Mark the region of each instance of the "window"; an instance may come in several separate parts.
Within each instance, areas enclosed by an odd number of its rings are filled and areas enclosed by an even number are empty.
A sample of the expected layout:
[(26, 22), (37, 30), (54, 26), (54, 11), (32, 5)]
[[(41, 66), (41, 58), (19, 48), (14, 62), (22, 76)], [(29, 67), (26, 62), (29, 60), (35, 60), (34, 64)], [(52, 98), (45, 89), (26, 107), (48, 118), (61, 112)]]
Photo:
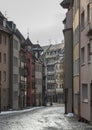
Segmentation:
[(88, 62), (92, 61), (91, 60), (90, 49), (90, 42), (88, 45)]
[(78, 107), (78, 103), (79, 99), (78, 101), (79, 97), (79, 94), (75, 93), (77, 94), (74, 94), (74, 105), (77, 109)]
[(1, 70), (0, 72), (0, 86), (1, 84)]
[(18, 49), (18, 41), (14, 39), (14, 47), (17, 51)]
[(81, 30), (83, 30), (85, 25), (85, 21), (84, 17), (85, 15), (84, 10), (81, 15)]
[(88, 3), (87, 8), (87, 22), (89, 22), (90, 18), (90, 7)]
[(14, 91), (13, 95), (14, 93), (14, 100), (18, 100), (18, 92), (16, 91)]
[(77, 44), (79, 41), (79, 25), (78, 25), (74, 32), (74, 44)]
[(3, 71), (3, 81), (6, 81), (6, 71)]
[(2, 42), (2, 34), (0, 32), (0, 45)]
[(59, 67), (60, 71), (62, 69), (62, 65), (60, 65)]
[(81, 64), (84, 64), (85, 60), (85, 48), (83, 48), (85, 47), (81, 48)]
[(16, 57), (14, 57), (14, 66), (18, 67), (18, 58)]
[(4, 65), (6, 62), (6, 53), (4, 53), (3, 58)]
[(62, 85), (60, 83), (60, 88), (62, 88)]
[(7, 36), (5, 34), (3, 37), (3, 41), (6, 46), (7, 40)]
[(74, 61), (74, 75), (80, 74), (79, 73), (79, 59), (78, 59)]
[(60, 81), (61, 80), (63, 79), (63, 78), (61, 74), (59, 76)]
[(16, 74), (15, 73), (13, 77), (14, 83), (15, 84), (19, 83), (18, 82), (18, 75)]
[(82, 84), (82, 98), (83, 102), (88, 102), (88, 88), (87, 84)]
[(1, 51), (0, 53), (0, 64), (1, 62)]
[(54, 71), (54, 65), (48, 65), (47, 68), (48, 71)]

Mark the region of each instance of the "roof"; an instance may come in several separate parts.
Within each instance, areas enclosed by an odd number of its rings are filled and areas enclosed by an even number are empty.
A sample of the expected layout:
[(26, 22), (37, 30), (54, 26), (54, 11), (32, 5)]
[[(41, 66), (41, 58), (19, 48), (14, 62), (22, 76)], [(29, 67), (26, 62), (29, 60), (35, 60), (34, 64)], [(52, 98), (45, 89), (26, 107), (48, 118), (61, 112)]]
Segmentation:
[(61, 44), (55, 44), (50, 47), (50, 51), (53, 50), (63, 49), (64, 47), (64, 43), (59, 43)]
[(43, 51), (43, 48), (38, 44), (34, 44), (32, 47), (33, 52), (34, 51), (39, 50), (39, 51)]
[(0, 18), (6, 19), (2, 13), (0, 10)]
[(25, 41), (25, 39), (21, 33), (17, 28), (16, 30), (17, 36), (18, 34), (23, 44)]
[(69, 8), (70, 4), (71, 4), (72, 0), (64, 0), (59, 4), (64, 8)]
[(33, 44), (29, 38), (30, 37), (28, 37), (25, 42), (25, 45), (28, 45), (33, 46)]

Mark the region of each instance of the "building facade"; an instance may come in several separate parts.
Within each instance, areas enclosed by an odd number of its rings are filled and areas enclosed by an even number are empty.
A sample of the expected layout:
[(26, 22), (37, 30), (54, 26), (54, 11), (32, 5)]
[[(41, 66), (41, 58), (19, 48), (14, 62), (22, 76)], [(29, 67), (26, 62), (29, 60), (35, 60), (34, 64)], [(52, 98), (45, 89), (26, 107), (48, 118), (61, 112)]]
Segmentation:
[(58, 44), (47, 46), (44, 47), (43, 45), (44, 52), (43, 53), (45, 60), (45, 66), (46, 80), (46, 92), (48, 99), (49, 102), (56, 102), (57, 101), (56, 98), (56, 85), (55, 74), (56, 76), (55, 72), (56, 74), (55, 67), (56, 62), (60, 56), (61, 55), (63, 55), (63, 51), (64, 45), (62, 42), (62, 44)]
[(10, 44), (9, 40), (10, 36), (10, 33), (6, 26), (6, 19), (0, 11), (0, 111), (3, 110), (7, 110), (9, 107), (9, 75), (10, 77), (9, 72), (9, 55), (10, 49), (9, 51)]
[(36, 106), (41, 106), (42, 104), (42, 64), (39, 60), (35, 60), (35, 96)]
[(90, 51), (92, 51), (91, 47), (92, 39), (92, 0), (84, 0), (86, 1), (80, 0), (80, 25), (81, 23), (80, 32), (80, 79), (81, 77), (80, 86), (80, 114), (81, 118), (89, 121), (92, 121), (92, 102), (91, 104), (92, 98), (92, 78), (91, 69), (92, 71), (91, 65), (92, 67), (91, 62), (91, 58)]
[(63, 22), (64, 24), (64, 28), (63, 33), (64, 31), (65, 48), (64, 63), (64, 85), (65, 101), (65, 113), (69, 113), (73, 112), (73, 23), (72, 25), (73, 21), (73, 11), (72, 4), (72, 0), (63, 0), (60, 5), (64, 8), (67, 9), (66, 17), (65, 18)]
[[(74, 6), (73, 7), (73, 21), (71, 21), (71, 23), (73, 26), (73, 43), (71, 49), (73, 46), (73, 52), (71, 56), (69, 58), (68, 63), (69, 61), (73, 55), (73, 65), (71, 66), (73, 70), (73, 76), (72, 75), (71, 76), (72, 72), (70, 72), (71, 77), (73, 77), (73, 97), (74, 100), (72, 100), (73, 102), (73, 106), (69, 105), (72, 110), (72, 106), (74, 111), (71, 111), (78, 116), (79, 116), (79, 120), (84, 121), (92, 121), (92, 66), (91, 62), (92, 58), (92, 0), (75, 0), (73, 1), (69, 0), (65, 0), (60, 4), (65, 8), (69, 7), (68, 9), (68, 13), (66, 15), (66, 19), (64, 20), (65, 26), (66, 27), (68, 27), (69, 26), (69, 22), (67, 26), (66, 26), (67, 20), (70, 21), (70, 15), (68, 15), (69, 12), (72, 8), (72, 5), (71, 8), (70, 8), (69, 3)], [(65, 47), (65, 55), (67, 55), (69, 51), (67, 49), (68, 48), (67, 43), (67, 38), (70, 45), (71, 41), (69, 41), (68, 37), (65, 37), (65, 45), (67, 48)], [(65, 100), (68, 102), (69, 100), (69, 98)], [(66, 75), (68, 71), (66, 72), (65, 70), (65, 75)], [(72, 82), (72, 79), (69, 80)], [(66, 107), (67, 110), (67, 105), (65, 105)], [(66, 60), (65, 58), (65, 62), (66, 64)], [(66, 59), (66, 56), (65, 57)], [(66, 77), (65, 78), (66, 80)], [(68, 80), (67, 81), (68, 83)]]
[(41, 54), (43, 50), (41, 46), (38, 44), (34, 44), (32, 48), (32, 51), (35, 57), (35, 105), (37, 106), (41, 106), (43, 103), (42, 96), (43, 98), (42, 94), (43, 96), (42, 91), (43, 93), (42, 89), (43, 91), (43, 76), (42, 78), (43, 74), (43, 71), (42, 73), (43, 69), (43, 63), (40, 59)]
[(74, 111), (75, 115), (76, 115), (78, 116), (80, 111), (79, 106), (80, 108), (79, 95), (79, 81), (80, 77), (78, 76), (80, 76), (79, 71), (79, 60), (80, 56), (78, 55), (80, 55), (79, 50), (80, 44), (79, 46), (80, 39), (79, 35), (80, 31), (79, 28), (80, 30), (79, 17), (80, 19), (79, 14), (80, 16), (79, 11), (80, 11), (79, 4), (80, 6), (79, 2), (81, 1), (77, 0), (74, 0), (73, 5), (73, 91), (74, 95), (73, 93), (74, 105)]
[(63, 89), (64, 85), (63, 79), (64, 73), (64, 57), (59, 57), (59, 58), (55, 63), (55, 76), (56, 90), (56, 102), (59, 103), (64, 103), (64, 93)]
[(25, 42), (25, 47), (26, 55), (25, 53), (26, 58), (26, 62), (27, 72), (28, 73), (27, 78), (27, 106), (29, 107), (30, 106), (34, 106), (35, 104), (35, 58), (32, 51), (32, 47), (33, 45), (29, 38), (30, 37), (28, 37)]
[(15, 109), (19, 109), (19, 90), (20, 76), (19, 72), (20, 64), (20, 57), (19, 59), (20, 51), (20, 43), (21, 45), (20, 40), (20, 38), (17, 33), (16, 25), (11, 21), (7, 21), (7, 25), (9, 30), (10, 30), (11, 34), (10, 41), (10, 59), (9, 57), (10, 63), (10, 70), (9, 75), (10, 75), (9, 90), (9, 104), (10, 108)]

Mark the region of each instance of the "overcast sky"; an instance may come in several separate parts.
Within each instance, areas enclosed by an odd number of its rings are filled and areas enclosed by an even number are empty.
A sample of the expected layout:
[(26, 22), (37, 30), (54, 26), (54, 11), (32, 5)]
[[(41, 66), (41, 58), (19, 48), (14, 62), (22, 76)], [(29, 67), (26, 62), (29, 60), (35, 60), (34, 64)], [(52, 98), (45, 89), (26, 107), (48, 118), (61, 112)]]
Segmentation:
[(60, 43), (63, 39), (63, 34), (62, 32), (63, 26), (62, 22), (65, 17), (65, 11), (60, 5), (60, 4), (62, 0), (0, 0), (0, 5), (1, 11), (4, 15), (6, 10), (6, 16), (10, 21), (14, 21), (14, 22), (17, 26), (17, 27), (21, 32), (24, 36), (26, 39), (27, 37), (27, 33), (29, 30), (29, 36), (32, 42), (35, 44), (37, 43), (37, 40), (39, 40), (39, 44), (42, 45), (46, 45), (52, 43), (50, 44)]

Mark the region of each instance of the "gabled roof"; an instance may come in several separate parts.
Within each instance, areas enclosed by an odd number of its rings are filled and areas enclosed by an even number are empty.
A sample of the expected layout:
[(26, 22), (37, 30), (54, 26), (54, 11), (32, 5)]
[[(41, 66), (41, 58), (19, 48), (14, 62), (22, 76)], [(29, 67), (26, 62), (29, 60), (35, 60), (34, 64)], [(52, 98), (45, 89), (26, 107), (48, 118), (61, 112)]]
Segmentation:
[(25, 45), (28, 45), (33, 46), (33, 44), (29, 38), (30, 37), (28, 37), (25, 42)]
[(7, 28), (6, 23), (5, 25), (4, 22), (5, 20), (5, 24), (6, 22), (7, 20), (1, 12), (0, 10), (0, 30), (10, 34), (10, 30)]
[(5, 19), (5, 18), (1, 11), (0, 12), (0, 18)]
[(23, 44), (25, 42), (25, 38), (24, 37), (18, 29), (16, 29), (16, 32), (17, 34), (20, 38)]

